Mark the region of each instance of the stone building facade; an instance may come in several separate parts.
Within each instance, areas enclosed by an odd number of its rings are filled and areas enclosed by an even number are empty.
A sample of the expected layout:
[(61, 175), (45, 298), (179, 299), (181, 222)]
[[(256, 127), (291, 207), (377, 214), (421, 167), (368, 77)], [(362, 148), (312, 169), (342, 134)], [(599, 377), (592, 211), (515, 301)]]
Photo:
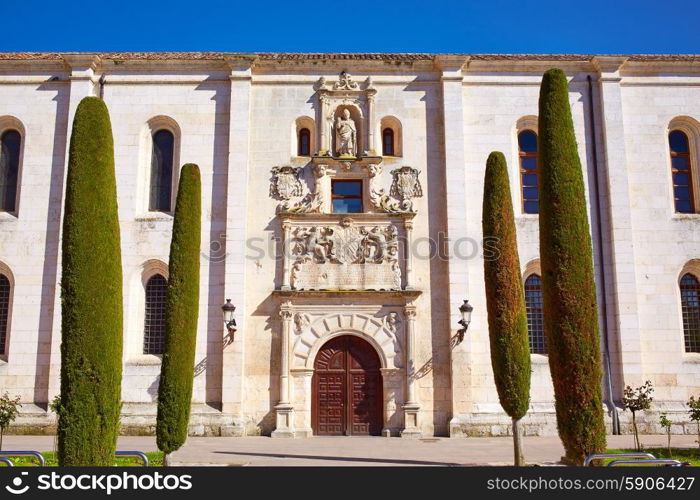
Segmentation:
[[(700, 394), (699, 288), (700, 272), (700, 61), (697, 56), (565, 56), (386, 54), (72, 53), (0, 53), (0, 138), (3, 142), (0, 226), (0, 387), (25, 401), (16, 431), (49, 431), (56, 419), (46, 406), (59, 391), (61, 227), (70, 126), (78, 103), (85, 96), (101, 96), (109, 108), (114, 138), (124, 280), (123, 432), (153, 432), (162, 341), (162, 310), (178, 165), (197, 162), (202, 172), (202, 245), (200, 305), (191, 429), (192, 434), (302, 436), (319, 434), (448, 435), (497, 435), (509, 432), (509, 421), (499, 405), (491, 371), (484, 290), (481, 208), (485, 160), (492, 150), (502, 151), (508, 159), (533, 346), (531, 408), (524, 425), (528, 434), (556, 433), (552, 387), (541, 328), (536, 171), (536, 143), (539, 82), (545, 69), (561, 66), (570, 78), (570, 101), (584, 174), (594, 247), (603, 351), (609, 377), (604, 378), (608, 425), (612, 425), (611, 396), (618, 407), (624, 385), (638, 386), (648, 379), (655, 385), (654, 411), (646, 417), (648, 432), (656, 429), (658, 411), (668, 411), (676, 432), (693, 432), (684, 414), (687, 397)], [(236, 332), (225, 331), (221, 307), (228, 298), (236, 307)], [(467, 298), (474, 309), (468, 330), (460, 336), (459, 307)], [(630, 416), (620, 412), (623, 432)]]

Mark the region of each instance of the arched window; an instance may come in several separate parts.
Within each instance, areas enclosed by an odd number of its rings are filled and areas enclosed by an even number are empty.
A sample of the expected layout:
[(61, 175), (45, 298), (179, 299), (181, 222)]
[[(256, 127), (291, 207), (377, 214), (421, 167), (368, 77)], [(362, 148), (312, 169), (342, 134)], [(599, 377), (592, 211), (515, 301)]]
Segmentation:
[(529, 337), (530, 351), (536, 354), (547, 354), (544, 333), (543, 308), (543, 301), (540, 275), (532, 274), (525, 280), (525, 298)]
[(156, 274), (150, 278), (147, 282), (145, 290), (145, 310), (144, 333), (144, 354), (152, 354), (156, 355), (164, 353), (165, 321), (165, 308), (167, 288), (167, 281), (161, 274)]
[(524, 130), (518, 134), (521, 183), (522, 189), (522, 205), (523, 213), (532, 214), (537, 214), (539, 210), (538, 181), (538, 155), (537, 136), (535, 132), (531, 130)]
[(298, 156), (310, 156), (311, 148), (311, 136), (310, 132), (308, 128), (303, 128), (299, 130), (298, 139)]
[(393, 129), (389, 128), (385, 128), (382, 133), (382, 137), (383, 153), (384, 156), (395, 156), (395, 148), (394, 133)]
[(151, 175), (150, 192), (149, 211), (171, 212), (172, 204), (173, 170), (174, 150), (174, 138), (173, 133), (164, 129), (154, 132), (152, 140), (153, 144), (151, 164)]
[(6, 354), (10, 308), (11, 283), (8, 277), (3, 274), (0, 274), (0, 356)]
[(675, 211), (678, 213), (694, 213), (692, 169), (688, 136), (682, 130), (674, 130), (669, 133), (669, 141), (674, 192), (674, 197)]
[(21, 136), (19, 132), (15, 130), (6, 130), (0, 137), (0, 211), (12, 212), (16, 211), (16, 203), (21, 141)]
[(700, 284), (697, 278), (691, 274), (686, 274), (681, 278), (680, 285), (681, 300), (683, 323), (685, 352), (700, 352)]

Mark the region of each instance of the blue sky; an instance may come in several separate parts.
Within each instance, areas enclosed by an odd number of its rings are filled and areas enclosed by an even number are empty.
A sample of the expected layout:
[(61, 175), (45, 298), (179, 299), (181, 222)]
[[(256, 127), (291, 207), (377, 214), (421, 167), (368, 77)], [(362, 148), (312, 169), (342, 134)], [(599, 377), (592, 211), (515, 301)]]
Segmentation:
[(366, 0), (208, 1), (164, 1), (98, 0), (63, 3), (58, 1), (4, 0), (0, 51), (162, 51), (409, 52), (518, 53), (700, 53), (700, 0), (575, 0), (541, 1), (485, 0), (477, 2), (452, 0), (397, 1)]

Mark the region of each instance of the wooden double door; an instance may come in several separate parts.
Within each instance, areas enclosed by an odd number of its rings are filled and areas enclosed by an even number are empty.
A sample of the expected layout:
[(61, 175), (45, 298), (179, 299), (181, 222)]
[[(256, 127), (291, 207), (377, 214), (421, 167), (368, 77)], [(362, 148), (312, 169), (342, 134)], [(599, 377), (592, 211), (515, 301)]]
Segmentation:
[(346, 335), (332, 339), (322, 346), (315, 360), (312, 384), (312, 427), (315, 435), (380, 435), (383, 424), (382, 417), (382, 404), (383, 396), (380, 360), (374, 348), (366, 341), (356, 336)]

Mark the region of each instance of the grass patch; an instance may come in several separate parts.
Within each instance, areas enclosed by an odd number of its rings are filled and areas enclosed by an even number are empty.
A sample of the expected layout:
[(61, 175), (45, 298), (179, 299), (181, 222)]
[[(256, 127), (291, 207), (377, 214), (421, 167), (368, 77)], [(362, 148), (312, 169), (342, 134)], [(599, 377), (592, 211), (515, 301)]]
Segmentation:
[[(671, 452), (670, 456), (667, 448), (644, 448), (642, 452), (650, 453), (658, 459), (674, 459), (683, 462), (688, 462), (693, 466), (700, 466), (700, 448), (671, 448)], [(629, 453), (636, 452), (636, 450), (630, 449), (608, 449), (605, 453)], [(613, 460), (605, 460), (601, 462), (601, 465), (606, 465)]]
[[(24, 456), (20, 457), (7, 457), (13, 462), (15, 466), (38, 466), (38, 461), (36, 458), (28, 456)], [(160, 450), (155, 452), (147, 452), (145, 453), (149, 460), (149, 466), (163, 466), (163, 454)], [(141, 460), (135, 457), (120, 457), (115, 459), (115, 465), (120, 466), (141, 466)], [(46, 461), (46, 466), (58, 466), (58, 463), (56, 453), (52, 451), (41, 452)], [(0, 467), (7, 466), (4, 464), (0, 464)]]

